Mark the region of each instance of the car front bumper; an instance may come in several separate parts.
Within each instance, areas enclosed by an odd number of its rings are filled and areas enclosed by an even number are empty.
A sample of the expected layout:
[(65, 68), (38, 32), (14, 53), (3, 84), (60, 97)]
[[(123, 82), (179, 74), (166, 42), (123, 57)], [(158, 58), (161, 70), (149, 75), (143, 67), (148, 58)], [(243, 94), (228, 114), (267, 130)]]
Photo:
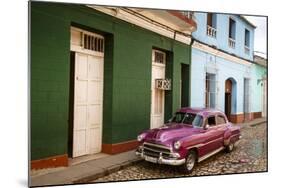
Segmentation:
[(138, 151), (138, 150), (134, 153), (138, 156), (145, 160), (153, 163), (164, 164), (171, 165), (175, 166), (182, 165), (185, 163), (185, 159), (180, 159), (172, 158), (166, 159), (160, 156), (161, 157), (157, 158), (145, 155), (142, 151)]

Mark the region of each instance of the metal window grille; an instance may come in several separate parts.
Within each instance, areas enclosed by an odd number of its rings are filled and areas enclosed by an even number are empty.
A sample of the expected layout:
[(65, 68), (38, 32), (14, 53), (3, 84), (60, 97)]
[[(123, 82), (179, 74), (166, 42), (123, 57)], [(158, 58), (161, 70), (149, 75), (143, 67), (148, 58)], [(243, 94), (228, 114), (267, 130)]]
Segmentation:
[(155, 82), (155, 86), (157, 89), (166, 90), (171, 90), (171, 79), (156, 79)]
[(154, 62), (157, 63), (165, 64), (165, 60), (166, 56), (165, 58), (165, 53), (160, 51), (154, 51)]
[(83, 34), (83, 41), (82, 39), (83, 43), (82, 44), (83, 48), (87, 49), (88, 50), (99, 52), (104, 52), (104, 39), (100, 37), (97, 36), (84, 33)]

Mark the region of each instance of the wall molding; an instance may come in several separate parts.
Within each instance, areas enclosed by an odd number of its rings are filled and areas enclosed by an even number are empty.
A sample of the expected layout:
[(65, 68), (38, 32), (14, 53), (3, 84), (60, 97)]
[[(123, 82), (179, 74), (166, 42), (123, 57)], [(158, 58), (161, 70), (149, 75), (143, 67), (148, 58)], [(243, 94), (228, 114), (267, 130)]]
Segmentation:
[(140, 143), (136, 140), (129, 140), (131, 141), (124, 142), (113, 144), (102, 144), (102, 152), (104, 153), (111, 154), (115, 154), (127, 151), (134, 149), (136, 149), (139, 144)]
[(197, 41), (194, 41), (192, 45), (192, 48), (194, 48), (204, 52), (206, 52), (215, 56), (220, 57), (229, 61), (231, 61), (240, 64), (248, 66), (252, 66), (253, 63), (249, 61), (247, 61), (243, 59), (236, 57), (227, 53), (221, 51), (217, 49), (211, 47), (205, 44), (201, 43)]
[[(133, 24), (141, 27), (159, 34), (163, 36), (167, 37), (171, 39), (175, 39), (176, 41), (184, 43), (190, 45), (191, 41), (191, 36), (186, 36), (181, 34), (176, 30), (172, 31), (156, 25), (155, 24), (145, 20), (132, 14), (125, 11), (119, 8), (114, 11), (113, 9), (98, 6), (86, 5), (89, 7), (99, 11), (117, 18), (122, 20)], [(191, 34), (191, 30), (190, 33), (188, 34)]]

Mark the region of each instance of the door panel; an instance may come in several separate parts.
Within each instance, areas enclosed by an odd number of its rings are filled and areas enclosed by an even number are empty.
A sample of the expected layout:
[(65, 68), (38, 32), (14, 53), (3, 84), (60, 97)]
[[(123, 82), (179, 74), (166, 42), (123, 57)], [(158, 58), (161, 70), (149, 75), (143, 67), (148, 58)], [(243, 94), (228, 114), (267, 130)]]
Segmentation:
[(199, 148), (199, 153), (200, 157), (209, 153), (215, 150), (216, 148), (216, 143), (219, 136), (216, 131), (216, 127), (211, 127), (207, 130), (202, 131), (201, 135), (202, 139), (202, 147)]
[(75, 141), (73, 143), (74, 146), (73, 146), (75, 151), (73, 151), (74, 153), (73, 152), (73, 157), (79, 156), (87, 154), (86, 147), (86, 130), (84, 129), (82, 130), (74, 130), (74, 135)]
[(165, 66), (161, 65), (152, 65), (152, 80), (151, 87), (152, 85), (151, 91), (152, 89), (151, 100), (151, 128), (157, 128), (164, 124), (164, 90), (156, 89), (155, 86), (155, 79), (161, 79), (165, 78)]
[(74, 104), (74, 114), (73, 137), (73, 157), (89, 154), (101, 152), (102, 116), (103, 74), (103, 57), (97, 57), (92, 55), (81, 53), (76, 52), (75, 59), (75, 69)]
[(181, 107), (185, 107), (189, 106), (189, 65), (183, 64), (181, 64), (181, 92), (180, 90), (181, 96)]
[(228, 119), (230, 119), (231, 111), (231, 93), (225, 93), (225, 113)]
[(80, 92), (76, 92), (76, 100), (77, 104), (86, 103), (87, 101), (87, 91), (88, 87), (87, 86), (87, 81), (83, 80), (77, 80), (75, 84), (76, 90)]
[[(224, 126), (222, 125), (217, 125), (217, 117), (214, 115), (210, 116), (209, 118), (216, 118), (211, 122), (216, 123), (212, 126), (211, 126), (206, 130), (202, 130), (201, 134), (202, 140), (202, 147), (200, 147), (199, 152), (200, 157), (209, 153), (221, 147), (223, 143), (223, 132)], [(206, 120), (206, 124), (209, 124), (210, 126), (210, 123), (208, 123), (208, 118)]]
[(80, 53), (76, 55), (76, 62), (80, 62), (78, 63), (76, 63), (76, 75), (80, 80), (87, 79), (88, 71), (88, 55)]

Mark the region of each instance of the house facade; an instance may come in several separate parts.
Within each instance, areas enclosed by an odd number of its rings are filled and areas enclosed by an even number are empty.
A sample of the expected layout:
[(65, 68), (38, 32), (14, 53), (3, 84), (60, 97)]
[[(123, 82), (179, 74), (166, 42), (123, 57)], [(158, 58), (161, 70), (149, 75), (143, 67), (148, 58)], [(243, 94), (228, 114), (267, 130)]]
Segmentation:
[(267, 83), (268, 78), (267, 77), (267, 59), (259, 55), (254, 54), (254, 60), (255, 64), (254, 68), (257, 79), (258, 77), (257, 84), (258, 85), (260, 85), (262, 89), (257, 92), (257, 100), (262, 101), (259, 103), (257, 103), (257, 108), (262, 109), (262, 117), (267, 117), (267, 94), (268, 90)]
[(254, 61), (254, 34), (255, 26), (242, 16), (225, 14), (203, 13), (197, 12), (195, 16), (197, 24), (197, 30), (192, 33), (194, 40), (192, 47), (191, 79), (190, 98), (191, 106), (208, 107), (220, 109), (225, 112), (231, 122), (238, 123), (262, 116), (262, 112), (261, 95), (262, 87), (258, 80), (262, 79), (263, 70), (256, 67), (260, 67)]
[(31, 34), (30, 42), (31, 52), (30, 74), (31, 86), (31, 102), (30, 133), (31, 168), (34, 169), (69, 165), (69, 159), (101, 152), (111, 154), (122, 152), (136, 147), (137, 143), (136, 138), (137, 134), (143, 130), (160, 126), (166, 120), (181, 106), (189, 106), (191, 47), (191, 33), (197, 28), (191, 14), (174, 11), (137, 9), (129, 8), (101, 7), (58, 3), (30, 2)]

